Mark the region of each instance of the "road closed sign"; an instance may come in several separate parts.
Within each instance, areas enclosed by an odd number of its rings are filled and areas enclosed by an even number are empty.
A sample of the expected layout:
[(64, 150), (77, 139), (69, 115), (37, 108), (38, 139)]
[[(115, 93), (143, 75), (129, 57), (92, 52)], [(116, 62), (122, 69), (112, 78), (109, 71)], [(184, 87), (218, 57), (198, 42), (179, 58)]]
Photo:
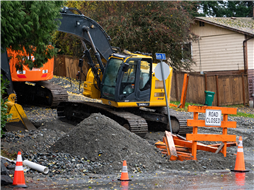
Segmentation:
[(211, 110), (207, 109), (206, 112), (205, 125), (210, 126), (221, 126), (221, 110)]

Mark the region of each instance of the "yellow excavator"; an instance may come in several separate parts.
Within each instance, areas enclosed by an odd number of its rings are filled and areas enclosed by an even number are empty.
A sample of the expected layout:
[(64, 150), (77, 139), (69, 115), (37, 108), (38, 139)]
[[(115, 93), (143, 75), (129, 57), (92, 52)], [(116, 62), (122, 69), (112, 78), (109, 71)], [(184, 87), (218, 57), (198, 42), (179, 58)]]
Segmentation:
[[(9, 114), (12, 116), (6, 121), (8, 122), (5, 127), (6, 131), (21, 130), (26, 130), (24, 129), (31, 130), (36, 130), (36, 127), (29, 121), (25, 112), (22, 106), (21, 105), (16, 103), (16, 95), (14, 92), (13, 87), (10, 70), (8, 57), (7, 56), (7, 52), (3, 50), (2, 49), (1, 58), (1, 72), (3, 79), (8, 81), (8, 86), (6, 90), (6, 94), (8, 95), (8, 101), (6, 102), (7, 108), (7, 114)], [(4, 96), (4, 93), (0, 95)]]
[[(60, 103), (57, 108), (58, 116), (73, 120), (80, 121), (89, 116), (90, 114), (99, 112), (113, 119), (121, 125), (140, 136), (144, 136), (148, 131), (148, 126), (163, 126), (169, 130), (167, 113), (161, 111), (166, 106), (165, 93), (162, 81), (158, 80), (155, 76), (154, 69), (157, 64), (153, 62), (152, 56), (148, 53), (124, 51), (123, 53), (114, 52), (109, 42), (110, 38), (100, 25), (95, 21), (84, 15), (77, 9), (64, 7), (61, 12), (62, 16), (61, 23), (58, 30), (78, 36), (81, 40), (84, 48), (84, 55), (87, 59), (90, 67), (84, 84), (83, 95), (95, 99), (101, 100), (102, 103), (86, 102), (72, 102), (68, 101)], [(186, 119), (172, 114), (170, 116), (172, 129), (174, 133), (184, 135), (192, 130), (186, 126)], [(166, 90), (168, 95), (167, 99), (170, 100), (171, 81), (173, 72), (171, 66), (169, 69), (169, 75), (165, 82)], [(90, 52), (94, 53), (97, 63), (94, 63)], [(80, 59), (79, 65), (83, 66), (83, 59)], [(91, 47), (91, 51), (87, 49), (87, 44)]]

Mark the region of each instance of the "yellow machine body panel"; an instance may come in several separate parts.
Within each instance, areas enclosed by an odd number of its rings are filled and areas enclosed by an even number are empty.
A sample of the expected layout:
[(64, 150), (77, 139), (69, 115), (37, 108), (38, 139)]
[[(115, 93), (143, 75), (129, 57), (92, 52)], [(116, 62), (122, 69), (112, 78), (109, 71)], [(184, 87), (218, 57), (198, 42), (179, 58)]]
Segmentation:
[(92, 68), (90, 68), (87, 74), (86, 81), (84, 83), (83, 95), (90, 98), (96, 99), (100, 99), (100, 93), (99, 88), (98, 90), (95, 86), (97, 85), (95, 80), (94, 79), (94, 75), (91, 69)]
[[(150, 100), (150, 106), (158, 106), (158, 107), (162, 106), (166, 106), (165, 95), (164, 87), (163, 83), (164, 82), (159, 80), (155, 77), (155, 73), (153, 72), (152, 75), (152, 84)], [(170, 73), (166, 80), (165, 79), (165, 84), (168, 98), (168, 102), (170, 102), (171, 85), (172, 83), (173, 70), (170, 66), (169, 68), (170, 70), (169, 74)], [(156, 64), (153, 64), (153, 71), (154, 71)]]
[(9, 123), (15, 122), (16, 123), (21, 121), (25, 127), (26, 129), (30, 130), (34, 130), (36, 129), (34, 125), (29, 121), (25, 112), (22, 106), (16, 103), (15, 104), (16, 95), (14, 94), (10, 94), (8, 98), (8, 102), (6, 102), (7, 108), (7, 113), (11, 115), (11, 119), (10, 117), (7, 121)]

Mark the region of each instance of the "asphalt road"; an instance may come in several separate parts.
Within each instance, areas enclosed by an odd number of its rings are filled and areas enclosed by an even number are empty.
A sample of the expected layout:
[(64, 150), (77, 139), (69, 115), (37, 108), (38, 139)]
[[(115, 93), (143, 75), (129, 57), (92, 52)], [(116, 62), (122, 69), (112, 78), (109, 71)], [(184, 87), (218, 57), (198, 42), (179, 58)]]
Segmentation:
[[(207, 189), (211, 190), (218, 189), (234, 190), (243, 189), (253, 189), (254, 185), (254, 173), (236, 173), (224, 170), (226, 171), (210, 171), (202, 173), (191, 172), (193, 173), (185, 172), (171, 171), (170, 173), (166, 172), (155, 173), (150, 175), (132, 175), (128, 177), (132, 179), (131, 181), (119, 181), (117, 180), (119, 177), (111, 175), (106, 177), (93, 176), (91, 177), (80, 179), (55, 179), (50, 182), (44, 182), (43, 179), (26, 179), (26, 185), (29, 186), (25, 189), (41, 189), (45, 190), (52, 189), (93, 189), (97, 190), (110, 189), (118, 190), (139, 189), (154, 189), (158, 190), (175, 189)], [(22, 189), (24, 188), (6, 187), (1, 187), (2, 190), (18, 189)]]

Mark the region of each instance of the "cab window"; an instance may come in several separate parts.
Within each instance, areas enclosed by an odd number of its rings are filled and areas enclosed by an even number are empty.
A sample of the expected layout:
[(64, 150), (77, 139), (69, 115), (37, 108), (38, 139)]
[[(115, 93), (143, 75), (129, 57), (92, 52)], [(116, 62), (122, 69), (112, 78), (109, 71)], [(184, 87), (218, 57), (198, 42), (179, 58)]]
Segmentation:
[(140, 68), (140, 73), (139, 88), (142, 91), (150, 88), (150, 63), (146, 61), (141, 61)]
[(121, 95), (125, 95), (126, 96), (134, 92), (135, 86), (136, 71), (137, 67), (137, 61), (132, 61), (134, 60), (130, 61), (129, 62), (129, 67), (128, 71), (124, 72), (121, 83), (120, 92)]

